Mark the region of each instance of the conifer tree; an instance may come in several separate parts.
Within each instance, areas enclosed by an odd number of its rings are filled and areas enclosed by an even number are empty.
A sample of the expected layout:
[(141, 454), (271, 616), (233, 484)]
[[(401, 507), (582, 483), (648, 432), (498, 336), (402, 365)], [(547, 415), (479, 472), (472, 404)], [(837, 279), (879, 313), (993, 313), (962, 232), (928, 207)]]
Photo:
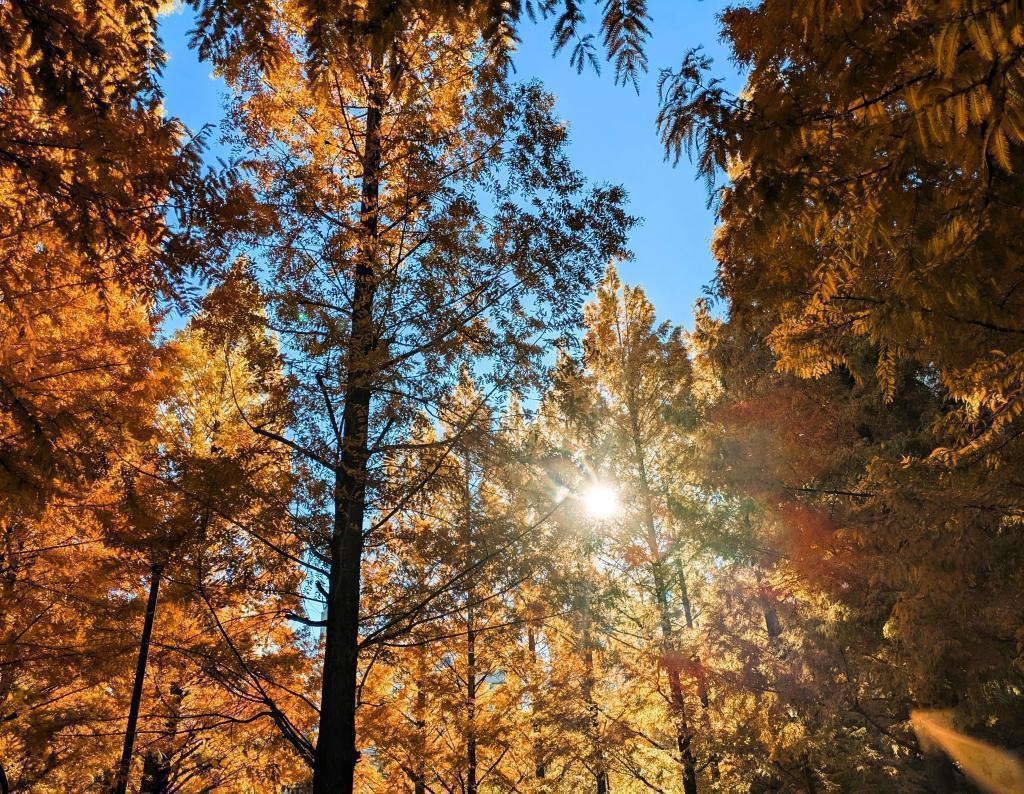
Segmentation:
[[(281, 510), (291, 501), (295, 478), (284, 455), (272, 441), (253, 435), (240, 418), (240, 411), (258, 411), (275, 384), (273, 345), (269, 339), (249, 335), (218, 348), (216, 333), (203, 328), (205, 316), (201, 314), (165, 348), (167, 397), (159, 404), (153, 437), (123, 467), (125, 497), (109, 515), (108, 541), (141, 558), (149, 568), (149, 590), (122, 756), (113, 781), (115, 791), (128, 791), (136, 734), (166, 738), (146, 743), (146, 774), (174, 782), (192, 775), (231, 770), (237, 751), (221, 726), (265, 721), (274, 737), (274, 723), (297, 739), (286, 712), (294, 712), (296, 693), (265, 690), (258, 678), (277, 671), (282, 687), (301, 665), (300, 644), (292, 633), (287, 617), (300, 607), (301, 570), (293, 564), (298, 543), (288, 513)], [(155, 691), (147, 682), (149, 657), (166, 676), (159, 700), (170, 709), (162, 732), (153, 718), (140, 718), (145, 699)], [(198, 764), (203, 758), (210, 768), (184, 769), (174, 760), (179, 757)], [(273, 764), (283, 742), (278, 740), (264, 758)], [(196, 752), (216, 745), (222, 756)], [(254, 655), (238, 651), (258, 647)]]
[[(286, 434), (252, 423), (254, 431), (285, 444), (325, 479), (332, 527), (315, 552), (328, 566), (323, 694), (314, 773), (314, 791), (349, 790), (356, 763), (355, 712), (357, 701), (361, 572), (366, 535), (390, 508), (376, 499), (385, 485), (377, 461), (411, 444), (404, 438), (411, 418), (422, 411), (440, 421), (459, 422), (444, 405), (460, 366), (485, 358), (492, 363), (481, 386), (482, 401), (460, 422), (469, 423), (490, 396), (527, 377), (543, 336), (564, 334), (578, 314), (575, 298), (598, 262), (622, 253), (623, 235), (631, 220), (622, 211), (620, 189), (590, 189), (564, 158), (565, 130), (550, 117), (550, 100), (535, 86), (509, 87), (477, 46), (472, 26), (441, 22), (427, 12), (416, 16), (389, 48), (375, 48), (371, 37), (354, 34), (332, 42), (327, 62), (319, 62), (290, 37), (301, 33), (302, 8), (287, 6), (276, 24), (289, 55), (267, 74), (258, 59), (240, 60), (227, 70), (238, 97), (233, 116), (243, 142), (255, 148), (249, 162), (267, 232), (248, 241), (268, 267), (261, 281), (268, 326), (280, 334), (293, 420)], [(414, 493), (434, 473), (428, 470), (409, 489)]]
[(697, 764), (693, 743), (697, 709), (688, 702), (680, 669), (681, 651), (677, 626), (680, 592), (669, 557), (671, 531), (667, 524), (667, 498), (666, 468), (668, 411), (677, 410), (689, 384), (689, 363), (679, 330), (655, 326), (653, 307), (639, 288), (622, 287), (614, 268), (609, 268), (586, 312), (585, 363), (603, 400), (603, 414), (613, 447), (610, 473), (618, 487), (628, 494), (632, 514), (625, 521), (640, 525), (622, 538), (631, 560), (645, 564), (649, 573), (661, 646), (661, 660), (668, 680), (670, 707), (676, 726), (676, 743), (686, 793), (697, 791)]
[[(722, 21), (734, 53), (748, 72), (745, 92), (732, 97), (711, 77), (709, 60), (696, 52), (663, 81), (662, 135), (670, 156), (691, 149), (706, 179), (729, 178), (717, 196), (722, 224), (715, 240), (718, 294), (730, 301), (722, 370), (738, 422), (734, 460), (752, 464), (767, 447), (785, 451), (747, 485), (748, 493), (769, 506), (789, 532), (830, 562), (814, 571), (823, 590), (849, 608), (849, 628), (879, 644), (896, 712), (867, 718), (905, 738), (909, 731), (908, 699), (923, 707), (956, 707), (965, 725), (1007, 743), (1017, 730), (1002, 698), (984, 694), (1016, 687), (1015, 653), (1005, 644), (1017, 619), (1019, 554), (1011, 540), (1019, 506), (1011, 484), (1018, 465), (1019, 229), (1020, 85), (1020, 9), (1014, 4), (911, 3), (841, 4), (824, 14), (811, 4), (765, 2), (727, 12)], [(768, 444), (751, 454), (752, 427)]]

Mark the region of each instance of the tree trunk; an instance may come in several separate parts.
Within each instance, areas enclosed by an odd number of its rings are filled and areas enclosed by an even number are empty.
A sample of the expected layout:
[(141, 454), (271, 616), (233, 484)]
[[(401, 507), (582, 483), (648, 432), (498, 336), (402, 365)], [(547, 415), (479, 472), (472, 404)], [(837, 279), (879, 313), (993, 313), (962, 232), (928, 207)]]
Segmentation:
[(538, 685), (537, 676), (538, 658), (535, 632), (532, 624), (527, 626), (528, 647), (531, 657), (532, 667), (530, 685), (537, 691), (531, 702), (532, 718), (533, 748), (535, 775), (536, 779), (543, 779), (546, 774), (542, 742), (540, 737), (539, 716), (540, 711), (539, 694), (540, 687)]
[(477, 679), (476, 660), (476, 634), (473, 622), (474, 618), (472, 607), (468, 612), (466, 649), (467, 655), (467, 675), (466, 680), (467, 692), (466, 715), (467, 722), (466, 743), (467, 780), (466, 789), (466, 794), (478, 794), (477, 771), (477, 744), (475, 718), (476, 714)]
[(584, 668), (583, 691), (584, 699), (590, 714), (590, 722), (591, 738), (594, 745), (594, 754), (596, 786), (597, 794), (607, 794), (609, 787), (608, 775), (605, 767), (603, 750), (598, 735), (598, 709), (593, 697), (593, 686), (595, 681), (593, 648), (590, 624), (590, 599), (588, 591), (582, 614), (583, 622), (581, 633), (584, 653)]
[[(759, 589), (758, 596), (761, 605), (770, 649), (775, 647), (782, 632), (782, 626), (774, 603), (770, 597), (761, 591), (762, 577), (759, 564), (755, 563), (753, 567), (755, 579)], [(807, 794), (816, 794), (816, 786), (814, 776), (814, 772), (806, 755), (800, 759), (800, 771)], [(773, 782), (782, 787), (782, 782), (773, 777)], [(745, 515), (745, 519), (749, 532), (749, 515)]]
[[(709, 710), (710, 702), (705, 675), (698, 655), (695, 659), (698, 694), (702, 709), (702, 727), (710, 736), (711, 728)], [(685, 573), (681, 561), (676, 557), (678, 583), (680, 590), (680, 599), (683, 607), (685, 623), (688, 629), (692, 631), (694, 626), (692, 607), (689, 597)], [(708, 764), (712, 779), (717, 782), (720, 778), (720, 773), (717, 756), (711, 754)]]
[(353, 790), (355, 768), (359, 758), (355, 726), (358, 670), (360, 586), (368, 463), (368, 431), (376, 337), (374, 316), (381, 154), (381, 112), (383, 104), (376, 60), (371, 70), (371, 90), (367, 108), (361, 196), (360, 239), (355, 268), (350, 340), (346, 368), (340, 463), (335, 472), (334, 525), (332, 534), (320, 723), (314, 761), (313, 794), (349, 794)]
[(670, 691), (670, 700), (677, 729), (677, 744), (683, 769), (683, 784), (685, 794), (697, 794), (696, 764), (691, 745), (692, 738), (688, 724), (685, 701), (680, 679), (678, 653), (672, 623), (664, 565), (654, 517), (653, 499), (648, 476), (640, 431), (634, 406), (628, 405), (634, 453), (643, 505), (643, 515), (649, 552), (651, 556), (651, 570), (659, 613), (663, 652)]
[(424, 688), (424, 681), (426, 677), (425, 650), (421, 646), (417, 652), (417, 687), (415, 713), (416, 737), (416, 754), (414, 774), (414, 794), (426, 794), (426, 758), (427, 752), (426, 729), (426, 692)]
[(780, 621), (779, 621), (775, 607), (769, 602), (764, 605), (764, 616), (767, 633), (770, 641), (776, 640), (780, 635), (782, 630)]
[(114, 788), (115, 794), (126, 794), (130, 775), (131, 760), (136, 733), (151, 638), (158, 598), (159, 586), (164, 564), (154, 563), (151, 568), (151, 579), (130, 705), (128, 718), (121, 756), (115, 777)]
[(965, 790), (964, 779), (946, 753), (938, 748), (931, 748), (925, 751), (925, 772), (928, 785), (928, 789), (931, 794), (957, 794)]
[(817, 788), (814, 777), (813, 771), (805, 758), (802, 768), (802, 772), (806, 794), (817, 794)]
[(683, 768), (683, 782), (685, 794), (697, 794), (696, 765), (691, 745), (691, 736), (687, 720), (685, 700), (680, 678), (678, 652), (671, 623), (671, 617), (661, 560), (657, 560), (653, 566), (656, 595), (659, 608), (663, 651), (670, 692), (670, 699), (677, 726), (677, 744)]
[[(16, 641), (17, 633), (13, 626), (8, 629), (5, 610), (0, 608), (0, 683), (0, 706), (4, 705), (11, 694), (18, 672), (18, 646)], [(18, 570), (15, 561), (13, 528), (10, 523), (0, 519), (0, 527), (3, 531), (4, 548), (0, 558), (0, 565), (5, 571), (0, 588), (0, 607), (11, 603), (13, 599)], [(0, 794), (10, 794), (10, 786), (3, 764), (0, 762)]]
[[(758, 589), (757, 597), (762, 609), (769, 642), (769, 646), (773, 646), (777, 638), (781, 635), (782, 629), (774, 603), (762, 590), (762, 578), (760, 562), (752, 559), (751, 566)], [(744, 510), (743, 515), (744, 530), (747, 537), (751, 537), (750, 514), (749, 510)]]

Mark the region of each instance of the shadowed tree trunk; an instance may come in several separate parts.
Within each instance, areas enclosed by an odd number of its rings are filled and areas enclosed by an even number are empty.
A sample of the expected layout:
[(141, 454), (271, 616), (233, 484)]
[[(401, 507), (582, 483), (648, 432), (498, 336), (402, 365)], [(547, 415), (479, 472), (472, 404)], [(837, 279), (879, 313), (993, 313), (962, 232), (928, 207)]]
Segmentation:
[(355, 268), (350, 340), (347, 358), (340, 463), (335, 472), (334, 511), (327, 607), (327, 620), (319, 733), (315, 752), (313, 794), (348, 794), (353, 791), (355, 769), (358, 759), (355, 722), (357, 699), (360, 591), (368, 462), (368, 429), (374, 370), (371, 361), (376, 345), (374, 315), (381, 160), (381, 118), (383, 101), (376, 55), (371, 70), (371, 90), (366, 115), (366, 127), (362, 166), (360, 239)]
[(151, 568), (151, 579), (131, 699), (122, 752), (116, 774), (113, 789), (116, 794), (126, 794), (130, 774), (131, 760), (137, 729), (137, 725), (143, 690), (146, 668), (158, 598), (159, 586), (163, 568), (162, 564), (154, 563)]
[[(6, 702), (13, 688), (17, 669), (18, 651), (17, 644), (8, 640), (8, 629), (4, 614), (0, 612), (0, 628), (3, 632), (4, 639), (0, 644), (0, 707)], [(0, 519), (0, 526), (3, 530), (4, 548), (0, 563), (5, 570), (0, 591), (4, 603), (11, 603), (17, 579), (17, 568), (14, 562), (15, 557), (13, 552), (15, 548), (13, 528), (10, 523)], [(10, 794), (10, 785), (3, 764), (0, 762), (0, 794)], [(14, 629), (10, 628), (12, 635)]]
[[(464, 595), (467, 603), (466, 624), (466, 794), (478, 794), (478, 771), (476, 717), (477, 705), (476, 701), (478, 681), (477, 674), (475, 610), (472, 606), (477, 597), (471, 581)], [(471, 456), (467, 450), (464, 459), (464, 482), (463, 507), (464, 535), (463, 539), (466, 549), (470, 551), (471, 559), (475, 559), (475, 543), (476, 539), (474, 530), (472, 476)]]
[(466, 685), (467, 689), (466, 714), (467, 725), (466, 744), (467, 779), (466, 788), (466, 794), (478, 794), (477, 773), (476, 703), (477, 689), (476, 636), (473, 611), (470, 607), (468, 614), (466, 642), (467, 662), (467, 670)]
[(755, 565), (754, 570), (755, 580), (758, 586), (758, 595), (762, 608), (766, 630), (770, 645), (774, 645), (777, 639), (782, 634), (782, 628), (775, 605), (769, 597), (761, 589), (762, 577), (759, 566)]
[(604, 754), (597, 737), (598, 719), (598, 710), (592, 694), (594, 679), (593, 664), (594, 666), (593, 653), (588, 632), (584, 639), (586, 644), (584, 654), (585, 673), (583, 690), (590, 714), (591, 729), (594, 737), (596, 747), (595, 754), (595, 773), (597, 794), (606, 794), (609, 790), (607, 773), (604, 763)]
[[(759, 566), (755, 563), (754, 568), (755, 580), (758, 586), (758, 597), (761, 604), (769, 646), (774, 648), (777, 644), (782, 632), (782, 626), (774, 603), (771, 597), (761, 589), (762, 577)], [(806, 794), (817, 794), (817, 787), (815, 781), (815, 774), (806, 755), (800, 761), (800, 774)], [(749, 523), (749, 517), (745, 518)], [(780, 786), (782, 781), (778, 781)]]
[(426, 712), (427, 704), (424, 684), (426, 677), (426, 664), (424, 647), (420, 647), (417, 652), (417, 685), (415, 712), (416, 740), (416, 754), (414, 774), (414, 794), (426, 794), (426, 757), (427, 751), (426, 728)]
[(585, 600), (581, 612), (582, 618), (581, 635), (584, 666), (583, 693), (590, 717), (590, 726), (591, 736), (594, 746), (594, 756), (596, 787), (597, 794), (606, 794), (610, 790), (603, 749), (598, 734), (598, 708), (593, 696), (593, 690), (595, 679), (594, 666), (593, 643), (591, 628), (589, 584), (586, 584)]
[(934, 746), (925, 752), (925, 769), (928, 785), (928, 791), (932, 794), (960, 794), (967, 791), (974, 791), (966, 787), (966, 780), (943, 750)]
[(683, 781), (685, 794), (697, 794), (696, 764), (691, 745), (691, 737), (687, 720), (685, 700), (680, 678), (678, 652), (671, 623), (670, 609), (661, 561), (657, 560), (652, 566), (655, 583), (655, 594), (659, 609), (663, 651), (673, 713), (677, 727), (676, 742), (683, 768)]

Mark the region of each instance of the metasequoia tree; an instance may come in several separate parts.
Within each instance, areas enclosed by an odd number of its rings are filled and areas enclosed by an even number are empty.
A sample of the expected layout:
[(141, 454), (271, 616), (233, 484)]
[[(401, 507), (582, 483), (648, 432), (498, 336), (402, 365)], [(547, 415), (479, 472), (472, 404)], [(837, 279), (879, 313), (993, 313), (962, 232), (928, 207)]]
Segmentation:
[[(622, 458), (622, 439), (596, 375), (565, 354), (557, 361), (553, 385), (541, 404), (539, 426), (549, 452), (544, 468), (574, 507), (560, 515), (558, 539), (549, 555), (550, 564), (536, 594), (552, 614), (539, 625), (548, 660), (547, 675), (552, 697), (544, 701), (542, 717), (558, 734), (547, 763), (559, 784), (604, 792), (633, 787), (681, 787), (678, 722), (672, 717), (675, 710), (664, 688), (663, 666), (676, 660), (667, 658), (657, 605), (651, 605), (650, 567), (631, 550), (635, 539), (636, 493), (625, 487), (633, 469), (632, 454)], [(587, 516), (592, 488), (616, 490), (624, 511), (596, 518)]]
[[(3, 537), (0, 565), (7, 586), (0, 630), (4, 674), (0, 697), (10, 708), (3, 728), (12, 738), (0, 753), (0, 769), (14, 752), (18, 770), (7, 777), (22, 786), (42, 785), (50, 774), (68, 786), (94, 772), (96, 758), (66, 757), (58, 734), (78, 730), (79, 719), (55, 714), (95, 689), (112, 668), (88, 663), (89, 649), (72, 625), (97, 638), (109, 637), (113, 616), (123, 604), (107, 595), (118, 590), (120, 573), (106, 550), (94, 511), (114, 497), (110, 475), (115, 461), (132, 438), (146, 436), (154, 398), (152, 370), (159, 366), (152, 338), (155, 321), (154, 298), (168, 287), (178, 259), (165, 245), (170, 237), (166, 212), (192, 181), (195, 154), (182, 144), (180, 124), (163, 116), (155, 75), (164, 57), (155, 38), (156, 3), (78, 3), (4, 4), (0, 16), (0, 222), (5, 230), (0, 245), (0, 533)], [(54, 740), (47, 753), (18, 754), (48, 736)], [(80, 700), (80, 716), (99, 713)], [(76, 674), (66, 673), (70, 658), (80, 661)], [(46, 666), (63, 657), (65, 667)], [(35, 729), (20, 720), (35, 720)]]
[[(459, 442), (452, 444), (446, 489), (432, 492), (431, 512), (448, 525), (434, 528), (432, 555), (443, 581), (458, 577), (459, 581), (452, 589), (446, 617), (428, 624), (439, 640), (435, 645), (439, 707), (448, 718), (438, 726), (439, 742), (450, 750), (432, 759), (435, 773), (444, 788), (459, 787), (468, 794), (477, 794), (490, 778), (500, 776), (499, 766), (509, 753), (507, 717), (515, 715), (515, 701), (509, 704), (503, 656), (510, 643), (512, 618), (506, 596), (525, 576), (514, 570), (519, 551), (507, 541), (513, 525), (496, 513), (490, 473), (485, 469), (487, 448)], [(465, 413), (481, 403), (481, 394), (468, 383), (462, 383), (453, 400)], [(503, 552), (487, 567), (480, 565), (482, 557), (503, 547)], [(479, 411), (473, 424), (482, 431), (492, 419)], [(472, 438), (469, 427), (457, 425), (447, 430)]]
[[(375, 693), (366, 700), (360, 724), (372, 746), (374, 766), (394, 785), (402, 779), (414, 790), (441, 787), (477, 791), (519, 779), (519, 688), (509, 669), (523, 620), (516, 611), (516, 592), (535, 575), (538, 560), (531, 550), (556, 504), (543, 511), (544, 498), (532, 505), (524, 492), (517, 504), (528, 511), (527, 518), (513, 508), (501, 483), (509, 469), (522, 467), (503, 453), (505, 434), (485, 408), (468, 424), (460, 422), (433, 430), (427, 421), (417, 436), (419, 447), (400, 456), (392, 465), (396, 481), (417, 479), (424, 468), (435, 469), (433, 477), (375, 532), (365, 576), (367, 602), (380, 606), (366, 618), (362, 647), (369, 657), (368, 685)], [(457, 419), (481, 404), (481, 395), (465, 371), (451, 399)], [(440, 446), (438, 433), (459, 435), (448, 448)], [(400, 484), (396, 493), (406, 493), (408, 487)]]
[[(7, 511), (0, 596), (3, 626), (2, 661), (0, 668), (0, 708), (4, 714), (0, 729), (0, 750), (5, 782), (13, 790), (86, 790), (105, 769), (109, 769), (116, 755), (116, 738), (91, 735), (90, 725), (102, 725), (117, 716), (105, 687), (123, 671), (117, 654), (130, 651), (117, 629), (130, 599), (107, 597), (128, 583), (121, 574), (117, 555), (103, 545), (103, 528), (87, 504), (68, 500), (28, 514), (15, 510)], [(88, 495), (102, 505), (112, 496), (97, 488)]]
[[(127, 786), (133, 745), (141, 745), (149, 758), (159, 751), (171, 783), (232, 768), (239, 756), (260, 746), (256, 731), (243, 736), (236, 726), (275, 716), (266, 699), (257, 699), (245, 688), (259, 690), (239, 667), (226, 643), (261, 647), (260, 664), (284, 681), (305, 671), (305, 662), (287, 625), (286, 608), (297, 609), (298, 572), (277, 553), (289, 543), (289, 528), (282, 529), (279, 508), (289, 486), (288, 461), (269, 440), (256, 438), (237, 417), (236, 404), (258, 401), (258, 393), (203, 345), (197, 332), (164, 347), (161, 365), (146, 393), (159, 396), (159, 410), (151, 409), (148, 435), (124, 439), (103, 475), (49, 495), (44, 508), (14, 510), (5, 548), (3, 603), (5, 624), (2, 687), (4, 719), (0, 738), (7, 778), (16, 789), (75, 791)], [(177, 671), (152, 684), (147, 680), (147, 657), (162, 669)], [(224, 635), (207, 613), (220, 600)], [(271, 742), (262, 758), (277, 764), (281, 749)], [(294, 696), (273, 693), (293, 711)], [(122, 764), (116, 762), (123, 737)]]
[[(1021, 244), (1020, 170), (1022, 134), (1020, 5), (1013, 3), (841, 3), (824, 14), (814, 4), (765, 2), (729, 12), (722, 18), (736, 57), (749, 70), (745, 92), (734, 98), (709, 76), (707, 59), (691, 53), (680, 72), (665, 77), (661, 132), (671, 155), (692, 147), (707, 178), (726, 172), (730, 182), (719, 194), (721, 225), (713, 247), (719, 261), (718, 292), (730, 302), (727, 335), (737, 347), (761, 348), (765, 359), (755, 405), (776, 412), (789, 405), (811, 418), (811, 436), (783, 458), (770, 486), (774, 498), (787, 488), (788, 527), (823, 548), (840, 544), (825, 557), (843, 568), (819, 583), (854, 606), (862, 628), (897, 659), (895, 679), (921, 707), (955, 706), (966, 725), (1010, 744), (1019, 729), (1016, 698), (1002, 695), (1019, 687), (1016, 641), (1020, 599), (1019, 498), (1015, 484), (1020, 466)], [(816, 382), (803, 384), (765, 375), (773, 368)], [(908, 728), (906, 712), (898, 709), (884, 720)], [(724, 371), (723, 377), (738, 385), (753, 373)], [(775, 429), (785, 438), (796, 425), (792, 415)]]
[(697, 764), (692, 743), (697, 710), (688, 704), (680, 667), (682, 655), (676, 623), (680, 606), (686, 606), (685, 577), (679, 578), (670, 558), (672, 530), (669, 525), (666, 473), (673, 438), (669, 412), (680, 410), (687, 397), (689, 362), (679, 329), (655, 325), (654, 309), (640, 288), (622, 286), (614, 269), (610, 267), (598, 288), (596, 300), (586, 306), (586, 333), (584, 337), (584, 362), (601, 402), (599, 409), (612, 451), (606, 476), (628, 495), (629, 515), (625, 521), (639, 525), (635, 531), (631, 526), (623, 540), (633, 564), (642, 562), (648, 571), (656, 609), (661, 648), (661, 660), (668, 680), (670, 706), (677, 730), (676, 743), (686, 793), (697, 791)]
[[(924, 690), (915, 689), (918, 675), (884, 627), (900, 592), (884, 582), (883, 566), (905, 566), (907, 561), (877, 556), (866, 535), (878, 522), (850, 510), (850, 503), (863, 504), (848, 486), (878, 449), (866, 439), (868, 428), (894, 446), (914, 440), (919, 407), (928, 404), (931, 396), (904, 388), (886, 409), (872, 392), (852, 389), (849, 377), (837, 374), (811, 382), (775, 372), (768, 346), (734, 324), (716, 319), (701, 305), (691, 343), (700, 416), (695, 433), (697, 452), (688, 471), (701, 488), (716, 489), (716, 502), (696, 524), (700, 544), (714, 555), (713, 574), (703, 592), (706, 614), (702, 631), (710, 649), (705, 667), (721, 702), (720, 752), (729, 766), (744, 770), (763, 788), (787, 783), (808, 790), (836, 784), (845, 790), (919, 790), (923, 783), (922, 757), (905, 720)], [(908, 537), (905, 525), (892, 540), (894, 553)]]
[[(550, 101), (537, 86), (510, 88), (478, 46), (471, 26), (444, 22), (427, 13), (417, 16), (392, 46), (375, 48), (371, 37), (355, 35), (332, 41), (328, 62), (314, 62), (296, 42), (303, 18), (301, 7), (285, 6), (274, 27), (288, 54), (268, 73), (257, 59), (239, 59), (226, 72), (238, 95), (232, 114), (242, 140), (254, 149), (248, 164), (260, 199), (256, 212), (266, 219), (266, 233), (246, 241), (253, 249), (267, 325), (279, 333), (293, 421), (285, 434), (251, 421), (254, 431), (288, 446), (326, 481), (332, 525), (312, 551), (328, 566), (322, 703), (314, 767), (314, 791), (350, 790), (357, 757), (355, 729), (359, 645), (360, 587), (364, 541), (391, 506), (377, 502), (379, 460), (409, 444), (404, 433), (419, 412), (454, 426), (469, 422), (490, 396), (528, 377), (544, 338), (565, 334), (578, 314), (577, 297), (600, 262), (622, 254), (623, 233), (631, 222), (622, 210), (620, 189), (590, 189), (564, 158), (565, 129), (550, 116)], [(446, 402), (461, 363), (487, 361), (479, 403), (460, 419)], [(243, 305), (237, 313), (240, 322), (260, 321)], [(409, 489), (413, 493), (433, 474), (428, 469)]]
[[(600, 748), (594, 700), (597, 680), (590, 643), (577, 647), (580, 624), (562, 565), (572, 565), (576, 534), (568, 528), (582, 521), (574, 502), (545, 472), (545, 444), (524, 414), (521, 401), (512, 395), (498, 424), (478, 419), (473, 434), (462, 428), (449, 460), (406, 507), (403, 532), (384, 525), (378, 532), (389, 537), (387, 553), (397, 574), (385, 577), (405, 593), (396, 602), (423, 606), (400, 611), (415, 627), (389, 639), (369, 635), (364, 643), (388, 649), (372, 656), (379, 679), (363, 719), (374, 739), (374, 761), (390, 781), (407, 778), (413, 790), (550, 790), (607, 780), (607, 771), (590, 776), (585, 769), (595, 743)], [(416, 452), (417, 463), (402, 467), (413, 473), (447, 452), (434, 448)], [(480, 393), (464, 381), (452, 401), (468, 406), (478, 403)], [(565, 635), (569, 653), (554, 653)], [(580, 590), (590, 581), (569, 577)], [(397, 680), (404, 685), (388, 692), (388, 682)]]
[[(109, 514), (108, 540), (149, 566), (149, 587), (122, 755), (112, 783), (116, 791), (128, 791), (136, 733), (165, 739), (145, 742), (147, 760), (157, 757), (168, 784), (205, 773), (227, 774), (238, 750), (206, 736), (232, 724), (276, 723), (289, 738), (300, 735), (285, 714), (306, 709), (294, 681), (305, 663), (287, 617), (300, 608), (302, 569), (292, 563), (299, 546), (288, 509), (295, 486), (288, 458), (272, 440), (252, 434), (239, 411), (257, 411), (274, 389), (274, 348), (269, 339), (248, 335), (218, 345), (217, 332), (203, 330), (205, 315), (201, 313), (165, 346), (166, 397), (159, 404), (152, 439), (123, 464), (124, 497)], [(145, 681), (151, 648), (164, 674), (173, 714), (163, 715), (155, 707), (141, 712), (146, 695), (154, 691)], [(273, 671), (282, 678), (275, 690), (263, 685)], [(203, 696), (210, 699), (196, 716), (189, 710)], [(197, 767), (174, 763), (179, 758)]]

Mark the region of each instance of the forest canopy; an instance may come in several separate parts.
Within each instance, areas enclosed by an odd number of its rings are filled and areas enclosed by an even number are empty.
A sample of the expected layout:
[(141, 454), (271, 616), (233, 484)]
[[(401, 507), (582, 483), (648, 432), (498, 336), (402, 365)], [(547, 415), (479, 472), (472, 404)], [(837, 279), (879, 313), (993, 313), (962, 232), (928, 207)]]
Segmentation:
[(743, 86), (699, 47), (657, 74), (658, 111), (647, 129), (670, 167), (702, 179), (713, 214), (714, 275), (688, 317), (663, 319), (654, 302), (676, 283), (670, 262), (653, 282), (634, 284), (631, 242), (642, 222), (625, 187), (583, 170), (553, 93), (513, 68), (524, 27), (538, 25), (573, 71), (603, 73), (602, 91), (640, 91), (660, 29), (657, 4), (639, 0), (192, 0), (190, 46), (224, 84), (221, 129), (190, 130), (166, 109), (160, 1), (0, 0), (0, 794), (225, 792), (466, 794), (594, 792), (1024, 792), (1024, 142), (1024, 4), (1007, 0), (755, 1), (726, 8), (715, 24)]

